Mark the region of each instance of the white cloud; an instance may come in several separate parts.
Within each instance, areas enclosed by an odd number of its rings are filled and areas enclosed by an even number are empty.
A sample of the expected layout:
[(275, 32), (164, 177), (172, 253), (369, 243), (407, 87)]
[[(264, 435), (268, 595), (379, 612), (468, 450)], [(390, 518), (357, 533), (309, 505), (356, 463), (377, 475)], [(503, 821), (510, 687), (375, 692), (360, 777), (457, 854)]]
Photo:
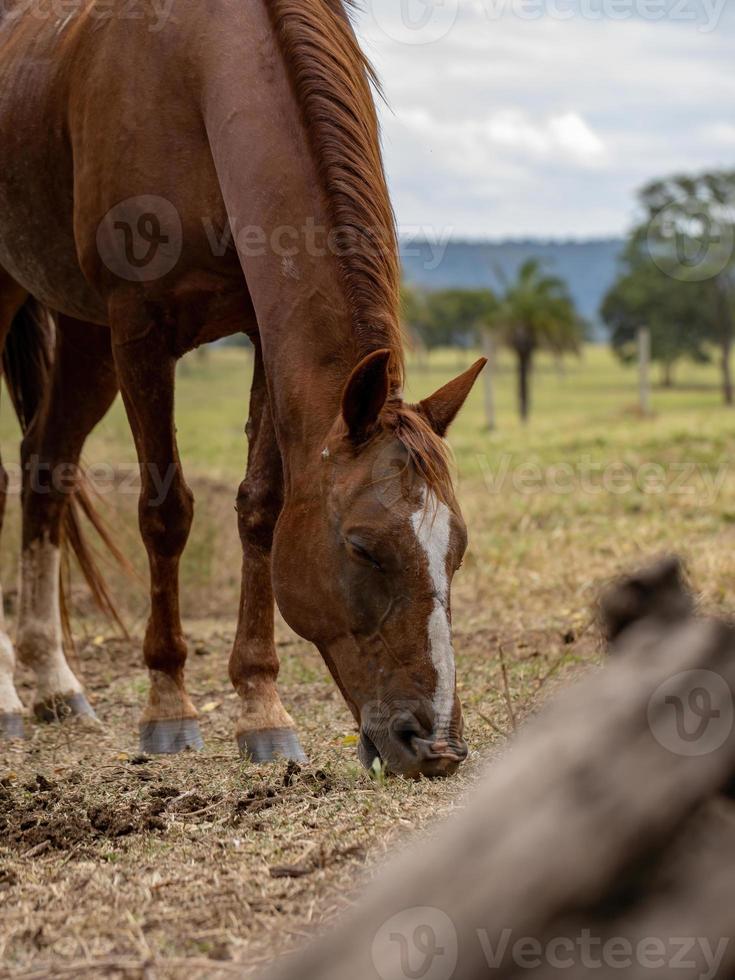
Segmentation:
[[(635, 188), (666, 172), (735, 165), (735, 129), (722, 110), (735, 101), (735, 64), (732, 58), (735, 11), (727, 10), (716, 31), (704, 33), (698, 21), (596, 20), (577, 16), (565, 22), (548, 16), (530, 22), (514, 15), (488, 19), (481, 3), (463, 0), (450, 30), (435, 43), (414, 45), (394, 40), (381, 26), (397, 18), (397, 0), (365, 0), (370, 8), (357, 22), (358, 32), (381, 76), (391, 110), (382, 110), (387, 167), (399, 222), (456, 228), (457, 233), (490, 235), (575, 235), (621, 233), (632, 219)], [(427, 4), (414, 0), (419, 12)]]
[(592, 162), (603, 156), (606, 149), (602, 140), (576, 112), (568, 112), (558, 116), (552, 117), (549, 121), (548, 129), (552, 144), (557, 144), (559, 148), (567, 153), (574, 159), (580, 162)]
[(735, 124), (728, 122), (719, 122), (706, 127), (703, 133), (704, 138), (718, 145), (735, 149)]
[(541, 160), (563, 160), (572, 165), (590, 165), (604, 155), (604, 143), (576, 112), (568, 112), (534, 121), (526, 112), (514, 109), (501, 110), (484, 118), (453, 121), (436, 119), (427, 108), (415, 108), (396, 115), (396, 122), (428, 139), (461, 169), (485, 168), (489, 160), (500, 150), (517, 151)]

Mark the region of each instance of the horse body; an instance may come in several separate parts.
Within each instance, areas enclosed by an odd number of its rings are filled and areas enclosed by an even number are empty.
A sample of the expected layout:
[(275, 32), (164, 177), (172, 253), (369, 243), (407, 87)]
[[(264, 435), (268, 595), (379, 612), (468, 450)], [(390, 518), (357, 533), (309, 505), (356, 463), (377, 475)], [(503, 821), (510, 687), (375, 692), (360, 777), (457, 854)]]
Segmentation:
[[(206, 235), (205, 218), (223, 234), (228, 225), (198, 102), (180, 83), (192, 70), (182, 38), (150, 33), (145, 22), (114, 17), (99, 20), (93, 2), (73, 17), (13, 16), (13, 6), (0, 26), (0, 123), (4, 137), (0, 150), (0, 265), (48, 308), (87, 321), (108, 325), (110, 298), (126, 281), (114, 273), (126, 270), (127, 255), (120, 255), (120, 268), (107, 269), (97, 246), (97, 233), (106, 214), (120, 202), (149, 195), (152, 187), (181, 222), (178, 240), (186, 242), (172, 275), (151, 280), (145, 293), (154, 297), (237, 293), (237, 308), (246, 314), (250, 304), (241, 300), (247, 292), (241, 268), (233, 249), (215, 256)], [(166, 124), (150, 109), (152, 92), (165, 112)], [(206, 308), (199, 312), (201, 330), (210, 319)], [(192, 44), (198, 28), (191, 22)], [(197, 335), (181, 339), (194, 345)]]
[[(84, 439), (121, 389), (138, 452), (142, 479), (140, 522), (151, 571), (151, 613), (143, 647), (152, 687), (140, 727), (143, 749), (168, 752), (200, 744), (195, 711), (184, 686), (185, 648), (178, 609), (178, 564), (192, 521), (192, 502), (177, 453), (173, 415), (175, 359), (199, 343), (244, 330), (257, 348), (250, 410), (248, 471), (238, 494), (238, 519), (243, 548), (243, 591), (230, 675), (242, 701), (237, 739), (251, 758), (304, 757), (276, 688), (278, 664), (273, 641), (273, 594), (290, 625), (318, 645), (361, 727), (363, 760), (380, 754), (396, 772), (450, 772), (464, 756), (449, 629), (449, 584), (466, 542), (439, 440), (469, 391), (481, 364), (413, 410), (400, 401), (402, 358), (397, 318), (398, 263), (368, 75), (342, 7), (336, 0), (228, 0), (217, 4), (174, 7), (171, 20), (160, 32), (123, 16), (123, 3), (104, 18), (93, 4), (63, 19), (7, 12), (0, 27), (0, 336), (3, 341), (32, 297), (57, 314), (57, 346), (51, 378), (23, 442), (26, 470), (77, 461)], [(69, 494), (34, 494), (29, 477), (24, 487), (23, 578), (17, 649), (38, 675), (37, 714), (91, 711), (62, 654), (57, 605), (59, 549)], [(18, 706), (0, 678), (0, 715), (17, 719)], [(174, 472), (166, 500), (157, 501), (155, 470)], [(375, 491), (376, 475), (398, 488), (389, 505)]]

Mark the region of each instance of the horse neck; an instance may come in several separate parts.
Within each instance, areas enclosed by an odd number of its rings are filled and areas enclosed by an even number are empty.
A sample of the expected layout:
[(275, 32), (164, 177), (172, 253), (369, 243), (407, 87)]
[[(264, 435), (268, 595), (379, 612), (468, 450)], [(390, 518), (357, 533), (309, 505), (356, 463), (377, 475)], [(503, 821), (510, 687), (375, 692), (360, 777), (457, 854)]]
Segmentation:
[(208, 23), (201, 42), (204, 52), (204, 119), (226, 210), (257, 318), (275, 425), (284, 459), (287, 488), (307, 476), (337, 415), (342, 388), (359, 355), (346, 283), (338, 259), (326, 244), (331, 228), (330, 211), (308, 142), (305, 127), (264, 4), (235, 3), (219, 9), (216, 23)]

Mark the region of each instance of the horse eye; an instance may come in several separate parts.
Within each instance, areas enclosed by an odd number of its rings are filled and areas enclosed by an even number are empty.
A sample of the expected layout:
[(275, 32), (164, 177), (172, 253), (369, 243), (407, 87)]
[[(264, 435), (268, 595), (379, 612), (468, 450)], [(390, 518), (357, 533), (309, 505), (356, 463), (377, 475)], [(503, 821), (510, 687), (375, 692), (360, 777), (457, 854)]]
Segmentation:
[(350, 554), (357, 560), (365, 564), (368, 564), (378, 569), (381, 569), (381, 564), (362, 544), (353, 540), (347, 539), (345, 543)]

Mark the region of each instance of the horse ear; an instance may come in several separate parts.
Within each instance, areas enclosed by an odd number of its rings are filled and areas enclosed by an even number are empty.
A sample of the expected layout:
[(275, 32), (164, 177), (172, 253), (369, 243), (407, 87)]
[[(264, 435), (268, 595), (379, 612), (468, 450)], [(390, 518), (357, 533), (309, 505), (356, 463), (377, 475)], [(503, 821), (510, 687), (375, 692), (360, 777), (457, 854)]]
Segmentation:
[(342, 414), (351, 438), (355, 440), (360, 440), (377, 420), (389, 394), (389, 377), (388, 366), (391, 355), (389, 350), (381, 349), (366, 356), (354, 369), (345, 387), (342, 398)]
[(475, 364), (460, 376), (451, 381), (429, 397), (419, 403), (419, 409), (426, 417), (434, 430), (440, 437), (444, 437), (449, 427), (462, 407), (472, 388), (477, 378), (487, 362), (487, 358), (480, 358)]

